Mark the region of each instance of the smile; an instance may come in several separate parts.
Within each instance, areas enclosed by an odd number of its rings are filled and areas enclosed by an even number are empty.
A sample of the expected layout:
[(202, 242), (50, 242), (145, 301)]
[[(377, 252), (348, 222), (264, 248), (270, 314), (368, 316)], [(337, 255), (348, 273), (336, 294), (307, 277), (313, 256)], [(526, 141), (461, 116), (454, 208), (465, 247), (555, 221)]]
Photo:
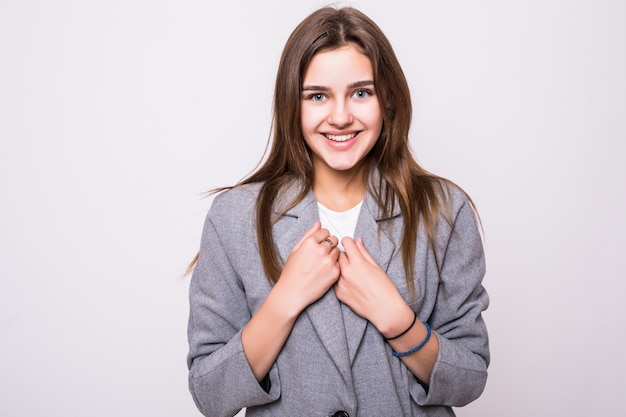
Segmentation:
[(325, 137), (330, 140), (337, 142), (344, 142), (348, 140), (352, 139), (357, 136), (359, 132), (354, 132), (354, 133), (339, 135), (328, 134), (324, 134)]

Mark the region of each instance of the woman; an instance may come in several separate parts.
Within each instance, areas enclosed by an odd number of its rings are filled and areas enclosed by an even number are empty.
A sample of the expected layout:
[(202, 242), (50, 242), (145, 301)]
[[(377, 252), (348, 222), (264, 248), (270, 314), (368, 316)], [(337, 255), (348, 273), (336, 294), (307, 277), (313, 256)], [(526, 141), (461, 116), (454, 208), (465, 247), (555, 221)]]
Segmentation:
[(485, 266), (481, 240), (471, 200), (457, 186), (422, 169), (412, 157), (408, 142), (411, 109), (408, 85), (388, 40), (374, 22), (354, 8), (320, 8), (300, 23), (288, 39), (279, 66), (275, 88), (273, 140), (267, 160), (250, 177), (217, 196), (207, 217), (190, 287), (189, 353), (190, 389), (199, 409), (207, 416), (232, 416), (245, 406), (249, 416), (453, 416), (452, 406), (462, 406), (480, 396), (486, 382), (489, 355), (487, 333), (481, 314), (488, 306), (488, 297), (481, 284)]

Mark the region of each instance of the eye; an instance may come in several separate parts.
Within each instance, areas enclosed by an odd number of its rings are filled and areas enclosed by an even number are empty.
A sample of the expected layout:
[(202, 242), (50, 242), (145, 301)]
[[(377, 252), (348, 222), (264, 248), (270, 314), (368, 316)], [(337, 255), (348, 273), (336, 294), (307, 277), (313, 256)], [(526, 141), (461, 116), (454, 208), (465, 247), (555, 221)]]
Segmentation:
[(353, 97), (359, 99), (363, 99), (373, 95), (372, 91), (365, 89), (358, 89), (360, 90), (356, 90), (353, 94)]
[(312, 101), (319, 102), (324, 101), (326, 98), (325, 94), (321, 93), (313, 93), (308, 96), (308, 99)]

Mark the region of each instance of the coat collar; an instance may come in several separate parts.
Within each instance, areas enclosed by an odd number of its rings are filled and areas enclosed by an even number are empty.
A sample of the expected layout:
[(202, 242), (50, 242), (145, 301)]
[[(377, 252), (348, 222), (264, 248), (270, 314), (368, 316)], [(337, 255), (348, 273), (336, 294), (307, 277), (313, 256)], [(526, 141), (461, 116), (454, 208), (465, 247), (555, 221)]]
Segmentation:
[[(332, 287), (326, 294), (306, 309), (306, 313), (324, 346), (347, 382), (351, 382), (351, 367), (365, 332), (368, 322), (356, 314), (347, 306), (339, 302)], [(384, 216), (369, 190), (365, 196), (355, 231), (355, 237), (361, 237), (365, 246), (379, 265), (386, 271), (396, 248), (394, 241), (387, 233), (387, 227), (379, 228), (380, 224), (399, 216), (400, 212), (398, 204), (391, 216)], [(311, 190), (300, 203), (285, 212), (282, 216), (291, 217), (294, 221), (279, 235), (274, 235), (280, 256), (283, 260), (287, 259), (293, 247), (307, 230), (319, 219), (319, 212), (314, 194)], [(278, 213), (282, 204), (287, 204), (297, 195), (299, 188), (293, 184), (282, 195), (277, 206)]]
[[(397, 197), (395, 199), (393, 212), (389, 215), (384, 214), (376, 202), (375, 198), (368, 189), (365, 195), (363, 207), (368, 211), (376, 222), (389, 219), (402, 215)], [(298, 194), (301, 188), (301, 183), (297, 180), (288, 185), (280, 194), (276, 201), (274, 210), (275, 214), (280, 214), (290, 202), (292, 202)], [(303, 200), (293, 207), (286, 211), (283, 215), (292, 217), (299, 218), (308, 210), (312, 209), (308, 206), (315, 205), (314, 209), (317, 210), (316, 199), (311, 189)], [(371, 178), (370, 183), (373, 187), (378, 182), (379, 174), (377, 171)], [(314, 221), (318, 219), (318, 215)]]

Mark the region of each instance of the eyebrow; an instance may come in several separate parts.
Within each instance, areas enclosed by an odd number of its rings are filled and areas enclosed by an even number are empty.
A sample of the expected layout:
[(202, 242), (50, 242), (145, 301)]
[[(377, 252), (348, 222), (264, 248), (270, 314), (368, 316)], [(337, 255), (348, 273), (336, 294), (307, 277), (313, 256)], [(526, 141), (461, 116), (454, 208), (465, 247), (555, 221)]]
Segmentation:
[[(373, 86), (374, 82), (371, 80), (362, 80), (364, 81), (359, 81), (352, 83), (347, 86), (348, 89), (363, 87), (368, 86)], [(328, 91), (329, 87), (324, 86), (308, 85), (304, 85), (302, 88), (303, 91)]]

